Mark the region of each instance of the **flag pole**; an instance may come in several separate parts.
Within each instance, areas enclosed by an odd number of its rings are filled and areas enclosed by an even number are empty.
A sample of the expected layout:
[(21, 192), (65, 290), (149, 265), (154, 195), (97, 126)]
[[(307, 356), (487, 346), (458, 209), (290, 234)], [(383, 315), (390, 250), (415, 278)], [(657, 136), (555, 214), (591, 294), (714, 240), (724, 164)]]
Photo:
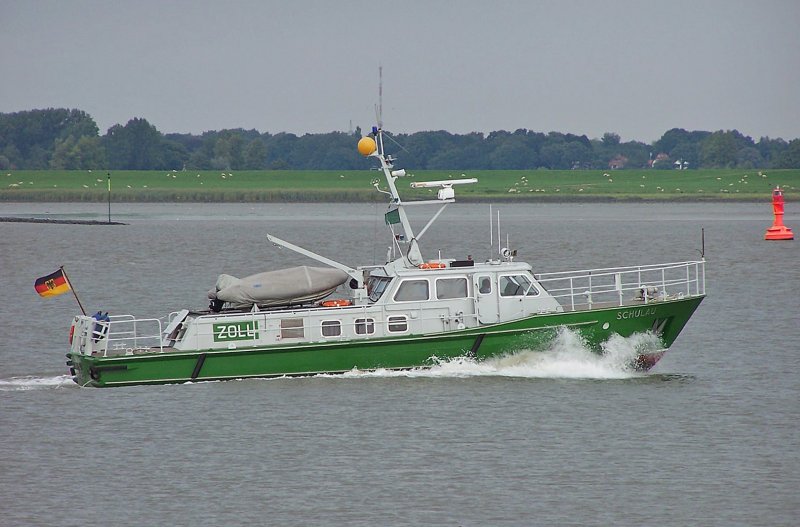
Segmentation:
[(75, 298), (84, 316), (88, 315), (87, 314), (74, 288), (71, 283), (65, 270), (63, 264), (60, 268)]

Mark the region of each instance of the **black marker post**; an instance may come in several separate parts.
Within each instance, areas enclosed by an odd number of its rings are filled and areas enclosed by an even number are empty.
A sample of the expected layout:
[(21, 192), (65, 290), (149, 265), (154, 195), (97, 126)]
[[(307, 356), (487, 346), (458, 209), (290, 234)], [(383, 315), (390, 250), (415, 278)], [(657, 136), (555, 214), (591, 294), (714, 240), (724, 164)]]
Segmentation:
[(111, 181), (110, 172), (108, 172), (107, 174), (107, 178), (108, 200), (108, 224), (111, 224)]

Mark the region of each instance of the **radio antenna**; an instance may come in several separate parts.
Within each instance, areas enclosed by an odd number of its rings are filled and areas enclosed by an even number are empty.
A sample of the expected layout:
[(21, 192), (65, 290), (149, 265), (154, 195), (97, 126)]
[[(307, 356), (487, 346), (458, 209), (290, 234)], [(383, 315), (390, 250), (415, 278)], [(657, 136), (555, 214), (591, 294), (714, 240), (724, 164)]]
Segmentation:
[(494, 230), (493, 221), (493, 216), (492, 205), (490, 202), (489, 207), (489, 223), (490, 231), (489, 254), (489, 260), (493, 259), (492, 258), (493, 246), (493, 234)]
[(376, 111), (377, 115), (377, 123), (379, 129), (383, 129), (382, 114), (382, 65), (379, 65), (379, 87), (378, 102), (378, 106)]
[(497, 230), (498, 252), (499, 255), (502, 252), (501, 247), (501, 237), (500, 216), (500, 210), (497, 210)]

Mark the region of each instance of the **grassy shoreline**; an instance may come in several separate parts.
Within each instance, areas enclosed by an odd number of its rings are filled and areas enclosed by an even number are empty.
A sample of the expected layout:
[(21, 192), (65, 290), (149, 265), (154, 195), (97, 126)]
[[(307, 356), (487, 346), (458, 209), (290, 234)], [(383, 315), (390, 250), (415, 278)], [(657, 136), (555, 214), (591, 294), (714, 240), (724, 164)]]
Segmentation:
[[(547, 170), (501, 171), (418, 171), (413, 175), (396, 181), (405, 200), (435, 197), (435, 189), (409, 189), (409, 182), (466, 177), (478, 177), (478, 184), (459, 186), (456, 191), (457, 199), (463, 202), (553, 202), (576, 201), (587, 202), (760, 201), (769, 200), (771, 190), (777, 185), (782, 186), (787, 201), (800, 200), (800, 170), (762, 170), (721, 169), (715, 170), (660, 171), (652, 170), (598, 171), (553, 171)], [(385, 196), (375, 191), (371, 183), (382, 175), (373, 171), (116, 171), (111, 173), (113, 202), (384, 202)], [(9, 171), (0, 176), (0, 202), (101, 202), (108, 199), (108, 172), (104, 171)]]

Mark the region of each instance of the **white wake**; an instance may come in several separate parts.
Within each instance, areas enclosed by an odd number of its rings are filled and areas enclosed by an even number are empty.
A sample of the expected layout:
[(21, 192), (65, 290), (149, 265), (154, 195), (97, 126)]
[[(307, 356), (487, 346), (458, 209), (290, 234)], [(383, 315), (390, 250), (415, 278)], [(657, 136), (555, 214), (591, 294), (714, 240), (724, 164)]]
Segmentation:
[(13, 377), (5, 379), (0, 379), (0, 391), (18, 391), (33, 390), (50, 389), (66, 387), (76, 387), (70, 375), (60, 375), (58, 376), (49, 377), (27, 376)]
[(491, 359), (480, 361), (464, 357), (441, 361), (430, 368), (416, 368), (409, 370), (385, 370), (365, 371), (355, 370), (345, 373), (342, 377), (346, 378), (403, 377), (458, 378), (482, 376), (494, 376), (528, 378), (601, 379), (623, 379), (641, 377), (643, 373), (633, 368), (634, 361), (640, 353), (660, 349), (661, 343), (657, 336), (649, 333), (636, 335), (626, 338), (615, 335), (604, 344), (602, 354), (591, 351), (578, 334), (574, 331), (563, 329), (546, 349), (539, 351), (524, 350)]

